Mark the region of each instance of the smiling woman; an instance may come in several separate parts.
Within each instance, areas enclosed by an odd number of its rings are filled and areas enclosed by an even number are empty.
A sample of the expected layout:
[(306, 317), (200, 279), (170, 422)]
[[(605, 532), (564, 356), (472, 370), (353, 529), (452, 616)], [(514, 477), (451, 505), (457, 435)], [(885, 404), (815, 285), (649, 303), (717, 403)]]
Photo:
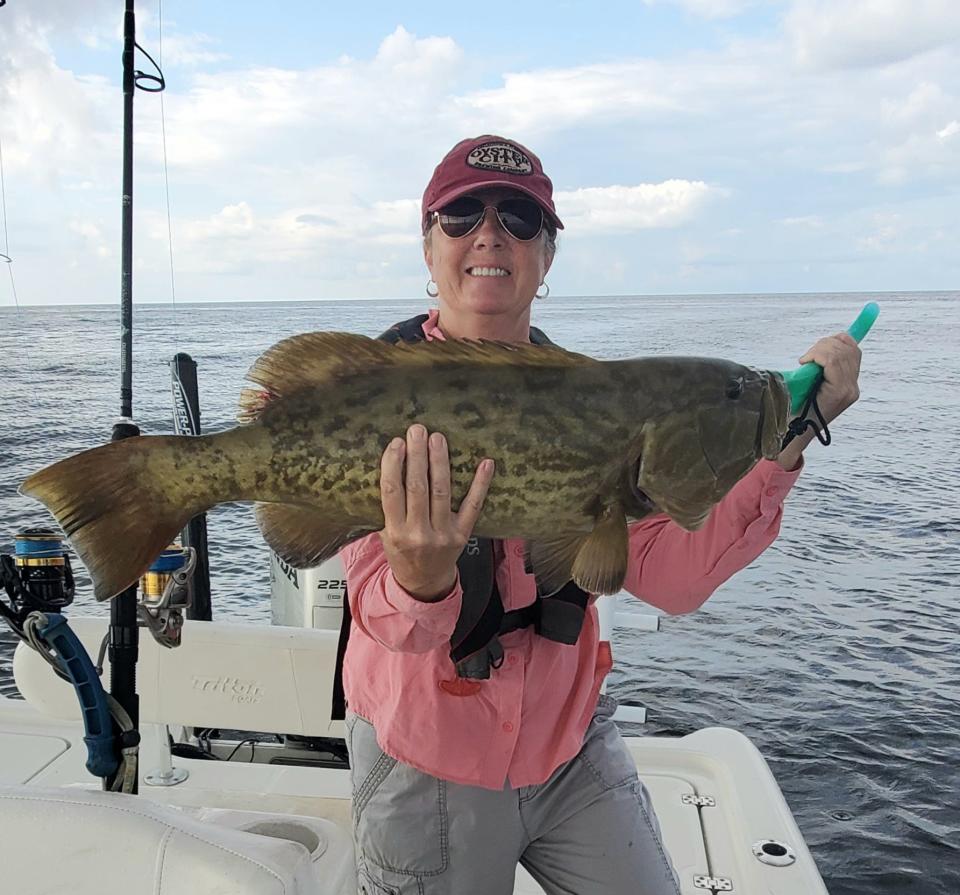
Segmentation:
[(563, 226), (553, 205), (551, 180), (544, 173), (539, 159), (524, 147), (500, 137), (489, 135), (459, 142), (439, 164), (423, 196), (424, 254), (440, 306), (438, 325), (446, 336), (457, 338), (483, 338), (514, 342), (529, 342), (530, 308), (551, 266), (556, 248), (556, 231)]
[[(776, 539), (785, 497), (798, 476), (805, 433), (783, 452), (778, 434), (788, 412), (784, 401), (767, 418), (773, 436), (760, 461), (736, 470), (735, 487), (684, 528), (678, 524), (679, 484), (648, 497), (638, 490), (647, 480), (626, 471), (633, 511), (598, 510), (589, 535), (563, 533), (564, 522), (553, 515), (548, 539), (485, 536), (480, 514), (490, 510), (516, 465), (501, 450), (510, 439), (533, 437), (562, 442), (565, 423), (551, 413), (555, 401), (531, 378), (505, 389), (491, 373), (458, 367), (451, 388), (466, 428), (478, 426), (474, 392), (499, 409), (521, 392), (530, 408), (483, 450), (497, 454), (497, 468), (483, 451), (466, 465), (442, 431), (427, 431), (428, 409), (390, 402), (407, 435), (393, 438), (381, 457), (379, 485), (384, 528), (341, 549), (350, 610), (343, 670), (359, 878), (363, 892), (511, 894), (518, 861), (547, 891), (679, 895), (680, 885), (647, 789), (613, 721), (614, 703), (599, 691), (612, 663), (607, 643), (601, 644), (594, 596), (620, 587), (672, 614), (692, 611)], [(424, 257), (432, 278), (427, 290), (439, 308), (390, 328), (381, 338), (393, 342), (484, 340), (534, 344), (524, 355), (551, 364), (551, 381), (576, 391), (557, 358), (565, 358), (530, 321), (532, 304), (545, 285), (561, 223), (554, 205), (552, 184), (532, 151), (505, 137), (487, 135), (459, 142), (440, 160), (423, 195), (421, 211)], [(859, 350), (853, 340), (818, 342), (807, 358), (824, 366), (828, 417), (839, 413), (858, 372)], [(682, 439), (644, 442), (643, 469), (655, 466), (656, 443), (662, 446), (665, 468), (707, 468), (714, 478), (725, 464), (712, 443), (696, 460), (683, 460)], [(557, 494), (581, 473), (542, 460), (523, 465), (530, 479), (522, 493)], [(595, 434), (602, 426), (588, 421), (611, 391), (593, 384), (572, 416)], [(615, 586), (583, 573), (614, 555), (626, 558)], [(726, 400), (742, 404), (750, 383), (724, 378)], [(763, 413), (751, 415), (744, 431), (755, 441)]]

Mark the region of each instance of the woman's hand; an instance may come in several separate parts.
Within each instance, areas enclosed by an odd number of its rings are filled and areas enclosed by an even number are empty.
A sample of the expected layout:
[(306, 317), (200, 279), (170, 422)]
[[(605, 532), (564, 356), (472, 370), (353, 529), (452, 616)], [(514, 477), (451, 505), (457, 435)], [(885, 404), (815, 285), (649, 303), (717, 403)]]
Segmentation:
[[(828, 424), (858, 400), (860, 394), (858, 382), (861, 358), (861, 352), (858, 343), (846, 332), (820, 339), (799, 360), (800, 364), (816, 361), (823, 369), (823, 381), (817, 393), (817, 403), (825, 420)], [(778, 462), (786, 469), (791, 470), (797, 468), (803, 448), (814, 438), (813, 430), (808, 429), (804, 434), (794, 439), (779, 455)]]
[(451, 473), (446, 439), (439, 433), (428, 434), (424, 426), (416, 424), (407, 429), (406, 441), (397, 437), (388, 445), (381, 459), (381, 495), (385, 526), (380, 534), (387, 559), (397, 582), (415, 598), (427, 602), (439, 600), (452, 590), (457, 578), (457, 561), (479, 517), (494, 471), (494, 462), (487, 458), (480, 463), (467, 494), (456, 513), (451, 509)]
[(825, 419), (828, 424), (859, 399), (858, 381), (861, 359), (861, 350), (855, 340), (847, 333), (839, 334), (821, 339), (799, 359), (799, 363), (816, 362), (823, 368), (824, 379), (817, 393), (817, 402)]

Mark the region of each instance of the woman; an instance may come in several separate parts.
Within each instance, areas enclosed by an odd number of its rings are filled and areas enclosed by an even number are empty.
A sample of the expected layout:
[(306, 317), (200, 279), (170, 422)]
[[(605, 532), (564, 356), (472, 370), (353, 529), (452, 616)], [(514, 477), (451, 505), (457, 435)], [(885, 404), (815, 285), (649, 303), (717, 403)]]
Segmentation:
[[(360, 885), (364, 893), (512, 894), (517, 862), (522, 863), (548, 893), (678, 895), (679, 889), (650, 800), (611, 717), (616, 703), (598, 692), (612, 660), (600, 643), (593, 599), (572, 585), (542, 602), (524, 565), (522, 542), (484, 542), (470, 536), (494, 473), (492, 460), (483, 461), (457, 513), (451, 509), (449, 458), (443, 434), (414, 425), (384, 451), (380, 471), (385, 528), (342, 549), (353, 621), (344, 667)], [(510, 342), (547, 341), (530, 323), (531, 303), (545, 286), (560, 223), (552, 198), (552, 185), (536, 156), (518, 143), (494, 135), (459, 142), (438, 165), (423, 197), (424, 255), (439, 308), (384, 335), (394, 339), (492, 339)], [(672, 614), (695, 610), (724, 581), (765, 550), (778, 534), (784, 499), (800, 473), (802, 449), (812, 438), (810, 432), (793, 440), (776, 461), (763, 460), (726, 496), (700, 531), (688, 533), (660, 514), (632, 524), (626, 590)], [(848, 336), (822, 338), (802, 359), (825, 367), (818, 405), (828, 422), (858, 398), (859, 348)], [(503, 620), (485, 629), (474, 608), (502, 603)], [(564, 609), (559, 620), (547, 621), (558, 605)], [(472, 648), (455, 652), (466, 639)]]

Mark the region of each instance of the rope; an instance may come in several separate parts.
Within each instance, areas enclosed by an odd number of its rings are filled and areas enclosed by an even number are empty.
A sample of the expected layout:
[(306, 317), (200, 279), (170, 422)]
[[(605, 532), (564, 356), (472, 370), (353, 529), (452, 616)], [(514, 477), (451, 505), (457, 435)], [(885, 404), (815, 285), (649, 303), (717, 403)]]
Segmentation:
[(20, 312), (20, 308), (15, 283), (12, 266), (12, 258), (9, 253), (9, 244), (5, 195), (5, 184), (3, 163), (2, 142), (0, 140), (0, 208), (2, 210), (4, 241), (4, 252), (0, 253), (0, 261), (5, 262), (8, 270), (14, 302), (18, 313)]
[[(169, 184), (164, 99), (162, 91), (160, 97), (161, 125), (164, 176), (168, 237), (168, 243), (170, 270), (170, 284), (173, 313), (172, 317), (174, 348), (179, 348), (177, 324), (174, 262), (172, 240), (172, 225)], [(158, 0), (158, 30), (158, 57), (162, 67), (162, 43), (163, 23), (162, 0)]]
[[(830, 445), (832, 440), (826, 421), (819, 407), (817, 400), (817, 393), (824, 380), (822, 372), (815, 380), (800, 412), (790, 423), (781, 445), (781, 450), (785, 449), (795, 437), (803, 434), (808, 428), (812, 428), (818, 441), (825, 446)], [(812, 408), (818, 420), (809, 419), (808, 415)]]

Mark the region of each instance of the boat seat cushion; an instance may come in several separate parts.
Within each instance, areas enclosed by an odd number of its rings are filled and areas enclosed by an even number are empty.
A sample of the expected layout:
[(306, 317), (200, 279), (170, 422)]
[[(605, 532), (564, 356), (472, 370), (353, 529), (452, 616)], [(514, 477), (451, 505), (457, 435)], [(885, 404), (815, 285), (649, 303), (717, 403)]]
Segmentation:
[(4, 891), (70, 892), (74, 895), (181, 895), (186, 892), (201, 892), (205, 895), (318, 895), (317, 882), (308, 850), (298, 842), (263, 836), (200, 821), (177, 809), (136, 796), (70, 788), (0, 787), (0, 864), (3, 868)]

